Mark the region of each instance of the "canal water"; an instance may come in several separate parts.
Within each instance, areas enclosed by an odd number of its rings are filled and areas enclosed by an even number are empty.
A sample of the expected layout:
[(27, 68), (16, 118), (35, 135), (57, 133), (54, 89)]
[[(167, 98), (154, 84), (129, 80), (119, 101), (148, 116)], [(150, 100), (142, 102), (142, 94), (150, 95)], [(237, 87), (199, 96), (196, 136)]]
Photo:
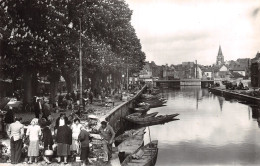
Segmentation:
[[(260, 165), (260, 129), (257, 120), (259, 116), (259, 113), (256, 107), (254, 107), (242, 104), (235, 100), (226, 99), (223, 97), (217, 96), (211, 93), (206, 89), (202, 89), (198, 87), (182, 87), (177, 90), (164, 90), (163, 93), (164, 97), (168, 99), (166, 106), (152, 109), (148, 112), (159, 112), (159, 114), (168, 114), (179, 113), (179, 121), (175, 121), (162, 125), (150, 126), (151, 140), (159, 140), (159, 151), (156, 166), (189, 165)], [(149, 135), (148, 129), (145, 138), (145, 143), (149, 142)]]

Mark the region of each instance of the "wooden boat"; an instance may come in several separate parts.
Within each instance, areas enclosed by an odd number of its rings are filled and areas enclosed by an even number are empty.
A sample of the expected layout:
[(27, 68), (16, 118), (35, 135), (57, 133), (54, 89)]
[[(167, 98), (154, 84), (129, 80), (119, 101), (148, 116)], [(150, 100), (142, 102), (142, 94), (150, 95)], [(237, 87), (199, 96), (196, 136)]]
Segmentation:
[(154, 117), (159, 113), (157, 112), (153, 112), (155, 113), (146, 114), (138, 113), (134, 113), (127, 116), (127, 118), (143, 118)]
[(124, 118), (127, 120), (130, 122), (131, 122), (138, 125), (150, 125), (161, 124), (171, 121), (179, 120), (180, 119), (175, 119), (173, 118), (177, 116), (180, 114), (172, 114), (168, 115), (161, 115), (154, 117), (139, 117), (129, 118), (128, 116)]
[(154, 100), (150, 100), (146, 101), (145, 102), (150, 105), (150, 108), (153, 108), (162, 106), (164, 103), (164, 102), (158, 99)]
[(158, 140), (155, 140), (151, 142), (143, 147), (139, 149), (133, 154), (128, 156), (121, 164), (123, 166), (153, 166), (156, 164), (158, 152)]
[(145, 129), (145, 127), (141, 127), (141, 128), (129, 130), (124, 132), (124, 133), (115, 138), (115, 146), (118, 146), (120, 144), (124, 141), (131, 137), (132, 137), (139, 134), (139, 133), (142, 134), (144, 133), (142, 133)]
[(150, 109), (150, 105), (145, 105), (140, 107), (134, 108), (135, 113), (136, 112), (143, 113), (145, 113)]
[(122, 153), (123, 151), (125, 154), (125, 156), (132, 154), (144, 144), (144, 140), (145, 128), (142, 128), (142, 130), (132, 137), (127, 138), (127, 139), (120, 144), (118, 146), (118, 151)]

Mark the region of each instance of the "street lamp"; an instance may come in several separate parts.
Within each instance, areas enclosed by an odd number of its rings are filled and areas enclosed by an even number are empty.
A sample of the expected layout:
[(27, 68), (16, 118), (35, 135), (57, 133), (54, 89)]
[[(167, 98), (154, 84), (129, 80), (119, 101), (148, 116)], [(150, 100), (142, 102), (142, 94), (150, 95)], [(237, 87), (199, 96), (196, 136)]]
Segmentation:
[(79, 19), (80, 27), (80, 41), (79, 54), (79, 58), (80, 64), (79, 68), (80, 80), (79, 79), (80, 83), (80, 111), (79, 109), (80, 113), (83, 111), (83, 99), (82, 92), (83, 94), (82, 83), (82, 48), (81, 33), (81, 19)]
[[(83, 98), (82, 93), (83, 95), (82, 82), (82, 47), (81, 32), (81, 20), (79, 17), (79, 22), (80, 26), (79, 24), (80, 29), (79, 36), (80, 34), (79, 45), (79, 63), (80, 61), (79, 70), (79, 81), (80, 87), (79, 85), (80, 91), (80, 103), (79, 108), (80, 114), (83, 110)], [(72, 29), (73, 28), (73, 24), (72, 22), (67, 26)]]

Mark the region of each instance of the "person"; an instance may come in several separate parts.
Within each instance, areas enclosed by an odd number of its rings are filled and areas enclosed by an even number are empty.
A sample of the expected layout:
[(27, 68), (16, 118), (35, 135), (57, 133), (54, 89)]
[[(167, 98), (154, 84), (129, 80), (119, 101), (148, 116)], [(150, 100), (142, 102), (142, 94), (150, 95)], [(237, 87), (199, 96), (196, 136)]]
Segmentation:
[(71, 151), (76, 152), (78, 153), (79, 151), (79, 147), (77, 143), (78, 143), (78, 137), (80, 133), (82, 125), (81, 126), (80, 121), (77, 117), (75, 120), (74, 118), (74, 122), (71, 126), (72, 132), (72, 140)]
[(114, 140), (115, 134), (114, 130), (113, 129), (110, 125), (108, 125), (106, 121), (102, 121), (101, 124), (101, 126), (98, 131), (99, 131), (100, 134), (102, 138), (102, 142), (104, 150), (105, 155), (104, 157), (104, 161), (107, 162), (112, 158), (112, 145)]
[(76, 95), (74, 91), (71, 93), (71, 96), (72, 102), (76, 102)]
[(39, 125), (38, 124), (38, 120), (39, 119), (36, 118), (32, 119), (31, 124), (27, 129), (26, 136), (30, 137), (29, 138), (28, 155), (29, 159), (28, 164), (31, 164), (33, 158), (35, 159), (35, 163), (39, 162), (38, 161), (39, 151), (39, 139), (41, 135), (41, 129)]
[(63, 99), (64, 97), (60, 94), (58, 97), (58, 106), (62, 107), (63, 105)]
[(57, 130), (59, 126), (62, 126), (68, 123), (68, 118), (67, 118), (65, 113), (61, 113), (59, 118), (57, 118), (55, 125), (55, 129)]
[(78, 139), (80, 143), (81, 147), (80, 159), (83, 163), (83, 166), (85, 166), (86, 165), (88, 161), (89, 151), (89, 134), (87, 130), (87, 125), (83, 125), (85, 126), (81, 126), (80, 133), (78, 136)]
[(71, 97), (71, 93), (67, 93), (65, 97), (66, 99), (67, 105), (67, 109), (69, 109), (72, 105), (72, 101), (73, 99)]
[(35, 118), (39, 119), (40, 113), (42, 109), (42, 105), (41, 104), (40, 99), (37, 99), (37, 100), (34, 105), (34, 108)]
[[(42, 141), (44, 145), (44, 150), (53, 150), (52, 147), (53, 143), (54, 145), (52, 134), (49, 126), (50, 124), (46, 122), (44, 125), (43, 129), (42, 130)], [(43, 158), (47, 164), (51, 164), (50, 157), (52, 156), (43, 156)]]
[(51, 109), (49, 104), (46, 102), (44, 102), (42, 112), (42, 118), (45, 118), (46, 120), (50, 120), (51, 111), (49, 110)]
[(90, 104), (92, 104), (93, 100), (93, 93), (91, 89), (89, 91), (89, 96)]
[(12, 124), (14, 121), (14, 112), (12, 107), (10, 106), (9, 106), (6, 114), (5, 115), (4, 122), (5, 120), (6, 126), (5, 125), (6, 129), (5, 131), (8, 133), (8, 128), (9, 130), (10, 124)]
[(61, 161), (61, 157), (64, 157), (64, 163), (67, 164), (67, 156), (70, 155), (70, 146), (72, 143), (72, 131), (67, 125), (67, 124), (62, 125), (64, 126), (59, 126), (57, 132), (56, 140), (57, 144), (57, 156), (59, 156), (58, 161), (59, 164)]
[(22, 148), (23, 144), (22, 139), (24, 135), (24, 125), (22, 124), (21, 123), (22, 118), (15, 118), (15, 122), (11, 123), (9, 128), (8, 130), (8, 134), (10, 137), (11, 156), (11, 162), (12, 164), (16, 164), (20, 162), (22, 152)]

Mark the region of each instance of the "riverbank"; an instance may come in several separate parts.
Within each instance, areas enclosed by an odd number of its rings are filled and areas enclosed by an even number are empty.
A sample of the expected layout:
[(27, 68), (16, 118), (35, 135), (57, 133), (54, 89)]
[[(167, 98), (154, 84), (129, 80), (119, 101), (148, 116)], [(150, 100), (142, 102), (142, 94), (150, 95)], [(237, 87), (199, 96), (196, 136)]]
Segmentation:
[[(124, 100), (122, 101), (118, 99), (114, 100), (114, 104), (100, 104), (100, 102), (94, 102), (94, 103), (87, 106), (87, 110), (93, 110), (88, 114), (96, 115), (99, 119), (100, 121), (104, 120), (108, 121), (110, 125), (114, 128), (115, 132), (119, 131), (122, 125), (121, 121), (120, 120), (122, 116), (125, 116), (129, 114), (129, 107), (133, 107), (134, 103), (137, 99), (143, 92), (145, 90), (146, 86), (145, 85), (142, 89), (132, 94), (125, 95), (123, 98)], [(95, 162), (94, 160), (94, 164), (88, 164), (91, 165), (107, 165), (105, 166), (114, 165), (120, 165), (120, 163), (118, 157), (117, 148), (113, 146), (113, 155), (111, 161), (107, 164), (106, 164), (102, 162)], [(32, 112), (30, 113), (16, 113), (16, 115), (15, 116), (23, 118), (23, 122), (27, 122), (31, 120), (35, 116)], [(59, 117), (60, 113), (55, 112), (51, 114), (54, 120), (53, 119), (52, 125), (52, 129), (54, 126), (55, 120)], [(71, 162), (67, 164), (66, 163), (67, 166), (80, 165), (80, 163), (78, 162)], [(0, 140), (2, 141), (9, 146), (10, 144), (10, 140), (8, 139), (3, 139), (5, 140)], [(47, 164), (43, 161), (41, 161), (36, 164), (32, 164), (38, 166)], [(10, 163), (1, 163), (1, 165), (9, 166), (13, 165)], [(68, 111), (63, 112), (68, 116), (71, 114), (71, 111), (66, 110)], [(26, 163), (21, 163), (16, 165), (20, 166), (24, 166), (29, 164)], [(66, 164), (59, 164), (54, 162), (52, 165), (64, 165)]]

